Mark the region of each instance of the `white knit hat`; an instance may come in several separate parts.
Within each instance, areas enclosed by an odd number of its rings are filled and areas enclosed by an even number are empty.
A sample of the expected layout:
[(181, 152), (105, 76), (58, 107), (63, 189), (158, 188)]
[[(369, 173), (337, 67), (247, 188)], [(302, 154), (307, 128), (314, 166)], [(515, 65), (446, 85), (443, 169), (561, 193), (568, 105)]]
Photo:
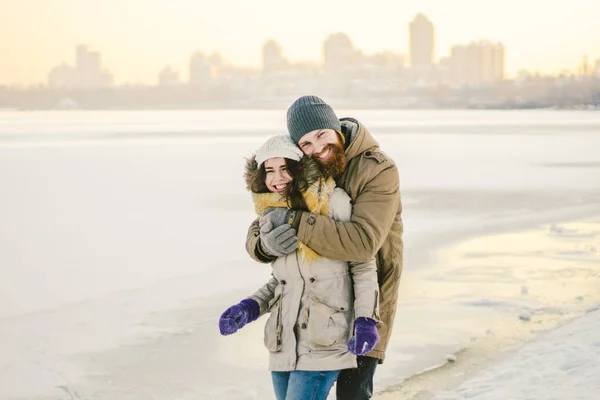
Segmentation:
[(281, 157), (293, 160), (298, 161), (302, 158), (304, 154), (292, 140), (289, 135), (278, 135), (270, 138), (257, 150), (255, 158), (259, 168), (263, 162), (271, 158), (276, 158)]

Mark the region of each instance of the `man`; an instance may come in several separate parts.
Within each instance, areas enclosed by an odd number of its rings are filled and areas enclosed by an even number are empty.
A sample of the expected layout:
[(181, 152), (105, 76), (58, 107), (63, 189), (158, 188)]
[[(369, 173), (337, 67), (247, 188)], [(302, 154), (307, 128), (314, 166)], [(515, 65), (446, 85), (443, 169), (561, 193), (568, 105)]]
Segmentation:
[(294, 251), (298, 239), (320, 255), (328, 258), (347, 261), (364, 262), (376, 257), (380, 290), (379, 301), (380, 321), (377, 327), (380, 340), (371, 352), (357, 358), (358, 368), (342, 370), (337, 382), (337, 398), (341, 400), (369, 399), (373, 392), (373, 378), (377, 364), (383, 362), (390, 337), (396, 310), (403, 253), (401, 207), (398, 171), (394, 162), (380, 150), (378, 144), (365, 127), (355, 119), (349, 118), (338, 119), (333, 109), (317, 96), (305, 96), (296, 100), (287, 111), (287, 123), (289, 134), (306, 155), (316, 160), (324, 173), (335, 178), (337, 185), (345, 190), (352, 198), (353, 210), (351, 222), (337, 222), (328, 217), (307, 212), (277, 208), (252, 223), (249, 229), (246, 245), (247, 250), (251, 257), (260, 262), (270, 262), (276, 258)]

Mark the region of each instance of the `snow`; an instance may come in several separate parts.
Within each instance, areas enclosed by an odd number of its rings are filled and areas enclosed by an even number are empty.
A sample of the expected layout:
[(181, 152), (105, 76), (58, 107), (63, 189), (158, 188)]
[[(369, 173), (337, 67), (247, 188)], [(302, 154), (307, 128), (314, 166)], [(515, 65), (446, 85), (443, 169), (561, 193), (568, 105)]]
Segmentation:
[(480, 372), (476, 376), (465, 381), (456, 389), (434, 395), (433, 400), (464, 400), (468, 399), (487, 400), (504, 400), (508, 399), (523, 400), (590, 400), (597, 399), (600, 394), (600, 310), (588, 314), (540, 337), (522, 348), (510, 354), (493, 366)]

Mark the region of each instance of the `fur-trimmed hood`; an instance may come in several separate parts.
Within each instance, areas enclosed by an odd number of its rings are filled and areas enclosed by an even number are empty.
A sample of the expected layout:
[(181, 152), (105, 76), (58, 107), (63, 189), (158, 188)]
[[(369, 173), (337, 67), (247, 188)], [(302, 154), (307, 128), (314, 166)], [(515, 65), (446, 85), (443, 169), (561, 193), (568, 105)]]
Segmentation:
[[(299, 162), (301, 167), (301, 177), (304, 182), (309, 185), (315, 182), (323, 175), (317, 163), (311, 158), (305, 155)], [(255, 180), (258, 173), (258, 166), (255, 153), (252, 156), (246, 159), (244, 178), (247, 190), (252, 191), (252, 184)], [(266, 191), (266, 184), (264, 188)]]
[(342, 133), (346, 139), (345, 152), (346, 158), (348, 162), (359, 155), (369, 150), (379, 149), (379, 145), (365, 126), (357, 120), (353, 118), (341, 118)]

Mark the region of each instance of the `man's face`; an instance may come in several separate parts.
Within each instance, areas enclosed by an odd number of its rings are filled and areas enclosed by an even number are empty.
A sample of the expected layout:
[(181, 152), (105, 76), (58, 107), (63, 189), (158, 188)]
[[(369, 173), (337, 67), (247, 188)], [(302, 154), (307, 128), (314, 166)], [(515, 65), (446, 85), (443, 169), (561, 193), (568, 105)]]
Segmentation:
[(300, 140), (298, 145), (306, 155), (311, 157), (320, 165), (322, 170), (325, 175), (335, 177), (344, 171), (346, 164), (346, 160), (342, 143), (338, 134), (335, 130), (329, 129), (318, 129), (305, 134)]

